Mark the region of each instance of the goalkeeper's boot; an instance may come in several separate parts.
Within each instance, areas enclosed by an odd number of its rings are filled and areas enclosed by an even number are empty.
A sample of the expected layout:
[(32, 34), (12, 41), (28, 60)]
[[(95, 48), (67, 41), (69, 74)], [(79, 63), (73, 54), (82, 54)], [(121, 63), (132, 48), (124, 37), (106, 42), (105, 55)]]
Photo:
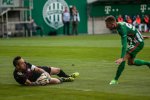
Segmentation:
[(77, 72), (73, 73), (69, 76), (75, 78), (79, 76), (79, 73)]
[(74, 78), (73, 77), (69, 77), (65, 78), (67, 77), (63, 77), (61, 78), (63, 82), (70, 82), (74, 81)]
[(118, 83), (118, 81), (114, 79), (110, 81), (112, 82), (108, 83), (111, 85), (117, 85)]

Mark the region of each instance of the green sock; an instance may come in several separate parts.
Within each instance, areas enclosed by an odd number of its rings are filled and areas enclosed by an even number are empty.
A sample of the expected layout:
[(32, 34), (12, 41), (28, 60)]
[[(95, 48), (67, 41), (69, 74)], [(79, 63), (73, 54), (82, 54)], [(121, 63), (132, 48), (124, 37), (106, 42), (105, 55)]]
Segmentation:
[(150, 64), (150, 62), (147, 62), (143, 60), (137, 59), (134, 60), (134, 65), (138, 66), (147, 65), (149, 66)]

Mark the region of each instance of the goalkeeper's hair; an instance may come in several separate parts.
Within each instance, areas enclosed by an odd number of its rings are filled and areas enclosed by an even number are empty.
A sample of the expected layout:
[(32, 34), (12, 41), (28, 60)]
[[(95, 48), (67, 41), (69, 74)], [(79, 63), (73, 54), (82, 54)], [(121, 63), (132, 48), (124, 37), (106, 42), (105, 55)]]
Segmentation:
[(116, 20), (114, 16), (110, 15), (111, 16), (108, 16), (105, 18), (105, 22), (108, 23), (112, 23), (116, 22)]
[(16, 56), (13, 60), (13, 64), (15, 68), (18, 63), (18, 60), (22, 59), (21, 58), (21, 56)]

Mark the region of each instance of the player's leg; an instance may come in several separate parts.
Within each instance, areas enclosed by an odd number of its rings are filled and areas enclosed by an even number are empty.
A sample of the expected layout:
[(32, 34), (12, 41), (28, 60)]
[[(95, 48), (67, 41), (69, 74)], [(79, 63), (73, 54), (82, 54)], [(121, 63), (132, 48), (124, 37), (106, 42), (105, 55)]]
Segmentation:
[(127, 53), (125, 56), (125, 61), (122, 62), (118, 67), (116, 74), (114, 79), (112, 80), (111, 81), (109, 84), (112, 85), (118, 84), (118, 80), (122, 73), (125, 67), (125, 62), (127, 59), (130, 59), (130, 55)]
[(56, 75), (60, 77), (67, 77), (65, 78), (71, 77), (75, 78), (79, 76), (79, 73), (77, 72), (73, 73), (70, 75), (66, 74), (62, 69), (54, 67), (51, 67), (51, 70), (50, 75)]
[(65, 73), (62, 69), (54, 67), (51, 67), (51, 70), (50, 75), (56, 75), (60, 77), (71, 77), (69, 75)]
[(124, 69), (125, 65), (125, 61), (123, 62), (119, 65), (116, 73), (115, 80), (118, 80), (120, 76)]
[(51, 78), (49, 82), (49, 84), (59, 84), (63, 82), (59, 79), (55, 78)]
[(54, 67), (41, 66), (43, 67), (39, 67), (41, 68), (47, 72), (51, 75), (58, 75), (60, 77), (71, 77), (69, 75), (65, 73), (62, 69)]
[(63, 82), (70, 82), (74, 81), (74, 78), (70, 77), (64, 78), (66, 77), (63, 77), (59, 78), (52, 78), (50, 79), (49, 84), (59, 84)]
[(122, 73), (124, 69), (125, 65), (125, 61), (123, 62), (119, 65), (114, 79), (110, 81), (112, 82), (108, 83), (111, 85), (116, 84), (118, 84), (118, 80)]
[(134, 65), (138, 66), (147, 65), (150, 69), (150, 62), (138, 59), (135, 59), (134, 61)]
[(147, 62), (143, 60), (131, 58), (129, 59), (128, 60), (128, 65), (134, 65), (139, 66), (146, 65), (150, 67), (150, 62)]
[(63, 82), (70, 82), (74, 81), (74, 78), (70, 77), (66, 78), (62, 77), (60, 78), (51, 78), (49, 82), (49, 84), (59, 84)]
[(140, 45), (133, 50), (131, 51), (133, 52), (129, 51), (128, 52), (131, 57), (128, 59), (128, 65), (134, 65), (138, 66), (147, 65), (150, 69), (150, 62), (138, 59), (134, 59), (136, 56), (142, 49), (144, 45), (145, 44), (142, 44)]

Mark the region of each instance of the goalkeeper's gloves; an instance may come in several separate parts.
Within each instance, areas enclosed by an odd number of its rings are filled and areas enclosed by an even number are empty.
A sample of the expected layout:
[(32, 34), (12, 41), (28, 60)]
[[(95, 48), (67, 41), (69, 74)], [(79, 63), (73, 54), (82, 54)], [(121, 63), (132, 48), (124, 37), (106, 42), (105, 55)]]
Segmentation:
[(30, 86), (35, 86), (40, 85), (38, 82), (31, 82)]

